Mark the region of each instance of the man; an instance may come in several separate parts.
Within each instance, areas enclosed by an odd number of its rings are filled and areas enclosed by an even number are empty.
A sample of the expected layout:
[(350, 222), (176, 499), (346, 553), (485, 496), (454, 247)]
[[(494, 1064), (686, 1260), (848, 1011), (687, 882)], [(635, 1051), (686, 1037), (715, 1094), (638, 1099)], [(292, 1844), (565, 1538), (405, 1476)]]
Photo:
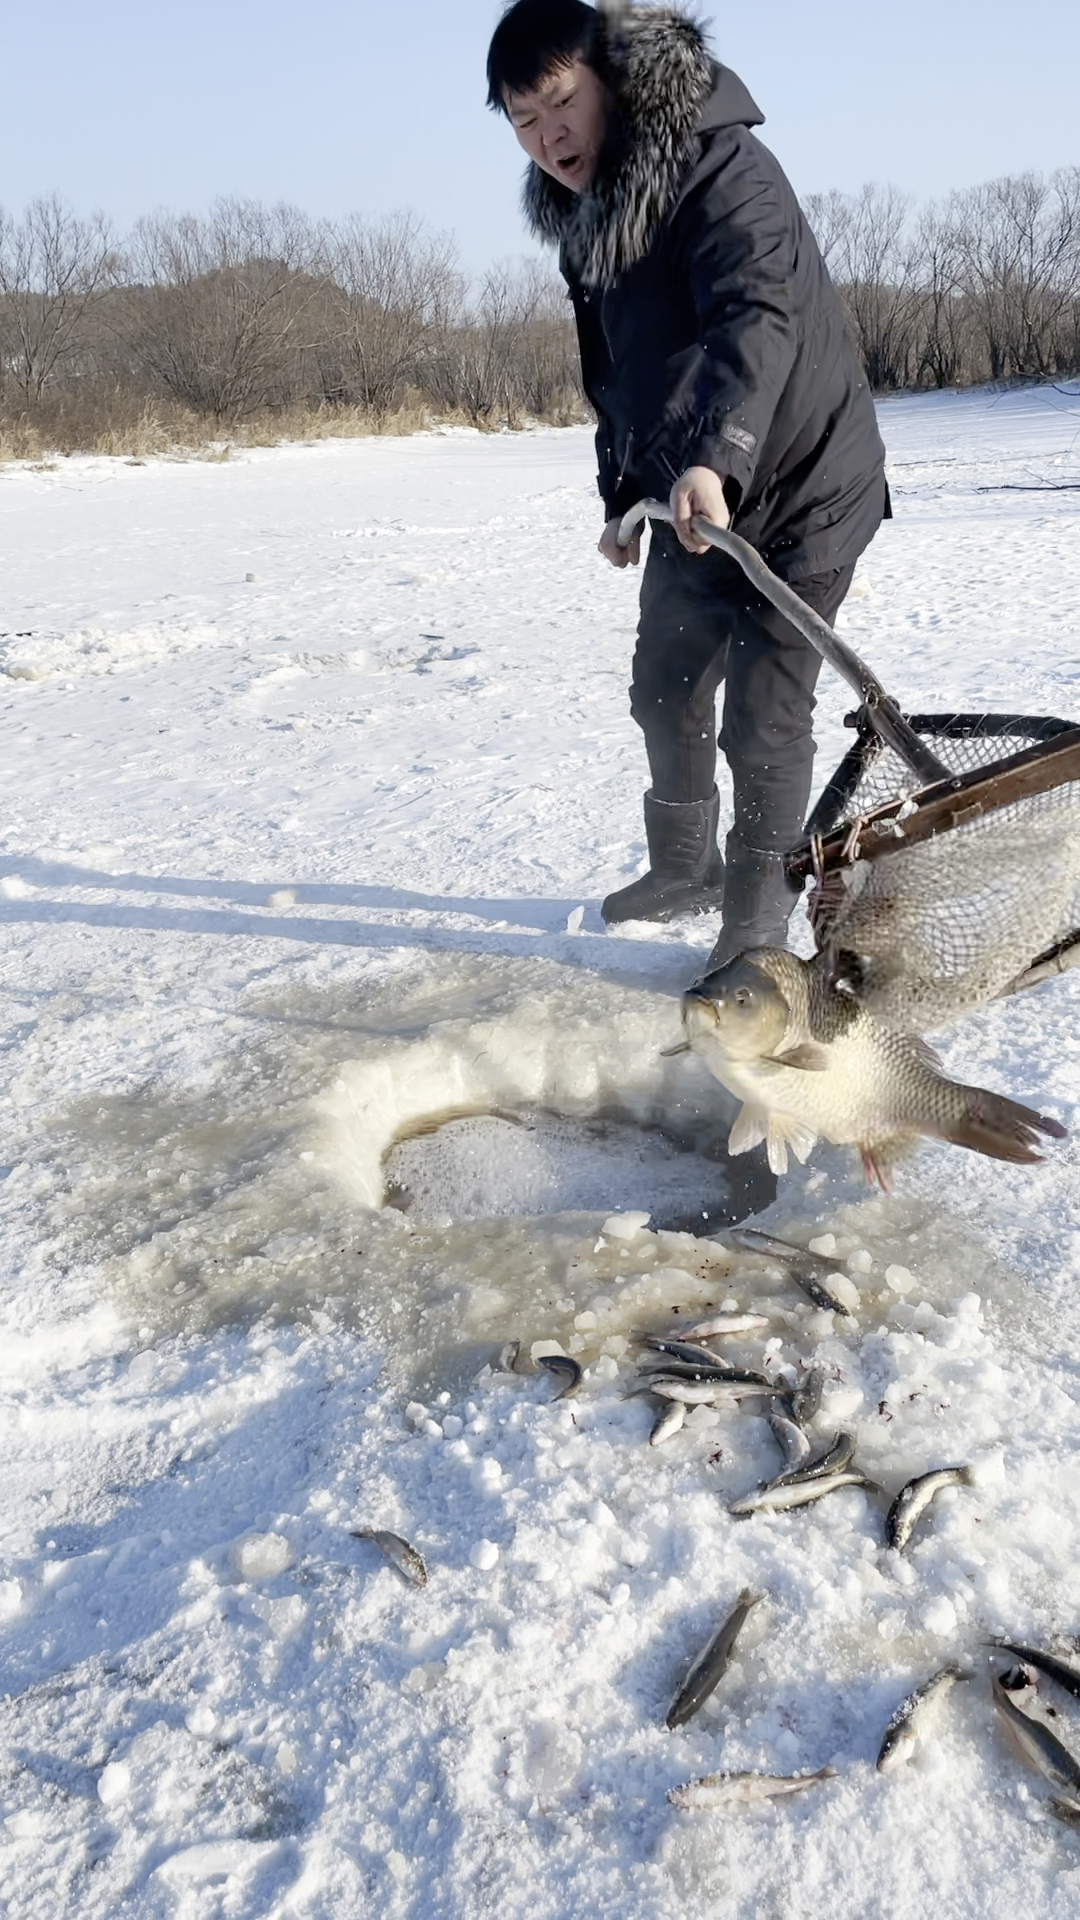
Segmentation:
[[(700, 28), (672, 8), (625, 7), (616, 0), (517, 0), (502, 17), (488, 52), (489, 104), (506, 114), (529, 158), (523, 205), (533, 232), (557, 246), (576, 313), (584, 386), (596, 410), (599, 486), (608, 519), (598, 549), (616, 567), (639, 561), (636, 539), (626, 552), (616, 544), (620, 517), (642, 497), (669, 496), (676, 527), (654, 524), (643, 581), (630, 710), (643, 731), (652, 785), (644, 801), (649, 871), (602, 902), (608, 923), (724, 910), (713, 965), (751, 947), (784, 943), (793, 900), (782, 857), (800, 835), (811, 788), (812, 718), (819, 657), (747, 582), (737, 564), (694, 537), (693, 515), (739, 531), (810, 606), (834, 622), (858, 559), (889, 507), (873, 403), (821, 257), (781, 167), (751, 131), (763, 118), (737, 76), (709, 58)], [(733, 780), (734, 819), (722, 860), (717, 843), (715, 694), (726, 680), (722, 745)]]

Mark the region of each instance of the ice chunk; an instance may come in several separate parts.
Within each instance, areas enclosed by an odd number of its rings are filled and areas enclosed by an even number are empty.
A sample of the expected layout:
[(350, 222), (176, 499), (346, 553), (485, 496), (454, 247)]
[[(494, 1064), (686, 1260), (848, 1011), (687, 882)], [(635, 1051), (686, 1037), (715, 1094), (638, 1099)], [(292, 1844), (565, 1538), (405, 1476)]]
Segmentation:
[(943, 1595), (938, 1595), (929, 1601), (923, 1608), (920, 1616), (923, 1624), (929, 1632), (941, 1636), (947, 1636), (957, 1627), (957, 1614), (953, 1603)]
[(970, 1485), (977, 1487), (988, 1487), (1005, 1484), (1005, 1456), (1003, 1448), (997, 1447), (989, 1450), (975, 1458), (969, 1465)]
[(835, 1254), (837, 1244), (835, 1235), (830, 1232), (810, 1239), (808, 1243), (808, 1251), (825, 1258), (830, 1258)]
[(0, 1580), (0, 1621), (10, 1620), (19, 1610), (22, 1603), (23, 1593), (21, 1582), (17, 1579)]
[(822, 1412), (830, 1421), (843, 1422), (852, 1418), (863, 1404), (864, 1397), (861, 1389), (854, 1386), (838, 1386), (824, 1392), (822, 1404)]
[(893, 1263), (886, 1268), (884, 1277), (886, 1285), (894, 1292), (900, 1294), (907, 1294), (915, 1287), (914, 1277), (909, 1270), (901, 1265)]
[(278, 1842), (259, 1842), (237, 1838), (206, 1842), (176, 1852), (161, 1862), (154, 1872), (166, 1881), (186, 1882), (194, 1885), (216, 1881), (227, 1881), (236, 1875), (250, 1871), (260, 1860), (277, 1852)]
[(105, 1766), (97, 1782), (97, 1793), (102, 1805), (109, 1808), (119, 1805), (128, 1796), (131, 1786), (131, 1772), (129, 1766), (121, 1761), (113, 1761)]
[(470, 1564), (479, 1571), (487, 1572), (494, 1568), (499, 1558), (499, 1549), (497, 1544), (486, 1538), (476, 1542), (470, 1552)]
[(190, 1710), (185, 1718), (185, 1724), (189, 1732), (197, 1738), (207, 1739), (212, 1736), (217, 1726), (217, 1716), (207, 1703), (202, 1702)]
[(232, 1556), (235, 1569), (241, 1580), (248, 1581), (271, 1578), (286, 1570), (292, 1564), (292, 1550), (287, 1540), (279, 1534), (271, 1532), (267, 1534), (248, 1533), (234, 1543)]
[(872, 1257), (869, 1252), (863, 1249), (858, 1249), (848, 1256), (847, 1264), (852, 1273), (867, 1274), (871, 1272), (873, 1265)]
[(282, 1741), (278, 1746), (275, 1757), (275, 1764), (280, 1772), (287, 1775), (296, 1771), (298, 1764), (298, 1757), (294, 1748), (288, 1741)]
[(633, 1211), (609, 1216), (604, 1222), (601, 1231), (609, 1240), (628, 1241), (634, 1239), (639, 1232), (648, 1227), (651, 1216), (648, 1212)]
[(541, 1357), (549, 1355), (560, 1355), (565, 1351), (559, 1341), (555, 1339), (542, 1339), (533, 1342), (530, 1348), (530, 1354), (534, 1367), (538, 1363)]
[(843, 1273), (833, 1272), (828, 1277), (827, 1284), (830, 1290), (840, 1302), (852, 1312), (856, 1311), (861, 1303), (860, 1293), (850, 1278)]
[(493, 1493), (498, 1491), (502, 1485), (503, 1471), (499, 1462), (493, 1455), (485, 1454), (476, 1461), (471, 1473), (471, 1480), (474, 1490), (480, 1493)]
[(584, 905), (578, 905), (567, 915), (566, 930), (570, 935), (580, 933), (585, 911)]

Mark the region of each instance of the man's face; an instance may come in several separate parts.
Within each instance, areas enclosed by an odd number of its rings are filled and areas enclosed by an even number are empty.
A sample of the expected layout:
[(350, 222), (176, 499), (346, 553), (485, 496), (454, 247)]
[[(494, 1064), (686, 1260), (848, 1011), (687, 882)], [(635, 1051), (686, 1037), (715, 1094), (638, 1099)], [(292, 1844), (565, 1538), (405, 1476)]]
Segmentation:
[(587, 190), (594, 178), (607, 125), (608, 93), (593, 69), (577, 58), (553, 71), (531, 91), (506, 94), (506, 109), (521, 147), (540, 168), (578, 194)]

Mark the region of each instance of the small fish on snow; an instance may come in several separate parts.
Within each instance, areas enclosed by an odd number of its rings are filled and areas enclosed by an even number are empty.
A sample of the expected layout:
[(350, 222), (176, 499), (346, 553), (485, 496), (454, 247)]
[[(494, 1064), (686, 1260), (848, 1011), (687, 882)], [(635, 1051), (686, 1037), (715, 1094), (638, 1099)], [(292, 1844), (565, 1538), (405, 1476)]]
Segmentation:
[(939, 1670), (927, 1681), (907, 1695), (893, 1713), (885, 1729), (876, 1764), (878, 1771), (884, 1773), (896, 1770), (910, 1760), (922, 1736), (926, 1722), (936, 1705), (958, 1681), (970, 1679), (973, 1675), (955, 1664), (949, 1664)]
[(746, 1588), (739, 1596), (735, 1606), (694, 1661), (667, 1714), (666, 1725), (672, 1730), (681, 1725), (695, 1714), (714, 1690), (730, 1663), (735, 1644), (752, 1609), (759, 1603), (763, 1596)]
[(1028, 1714), (1018, 1706), (996, 1673), (991, 1676), (993, 1700), (1011, 1743), (1024, 1761), (1056, 1786), (1066, 1789), (1073, 1800), (1080, 1791), (1080, 1763), (1045, 1723)]
[(1037, 1668), (1063, 1688), (1076, 1697), (1080, 1697), (1080, 1670), (1050, 1653), (998, 1638), (992, 1644), (1001, 1651), (1009, 1653), (1030, 1666)]
[(655, 1420), (649, 1436), (649, 1444), (655, 1447), (662, 1444), (683, 1428), (686, 1418), (686, 1404), (678, 1400), (661, 1400), (661, 1409)]
[(546, 1370), (557, 1380), (562, 1382), (560, 1390), (551, 1397), (556, 1401), (571, 1397), (577, 1393), (583, 1378), (583, 1367), (571, 1356), (560, 1354), (542, 1354), (537, 1357), (537, 1366)]
[(974, 1476), (969, 1466), (938, 1469), (912, 1479), (902, 1488), (890, 1507), (886, 1522), (886, 1539), (889, 1547), (898, 1551), (905, 1549), (920, 1518), (935, 1496), (945, 1488), (954, 1485), (972, 1485)]
[(850, 1468), (813, 1479), (788, 1481), (784, 1478), (731, 1505), (728, 1510), (734, 1517), (745, 1517), (760, 1512), (786, 1512), (815, 1502), (833, 1492), (858, 1487), (876, 1494), (881, 1490), (859, 1470)]
[(393, 1532), (383, 1529), (364, 1528), (351, 1530), (355, 1538), (371, 1541), (410, 1584), (421, 1588), (426, 1585), (428, 1576), (425, 1564), (419, 1552), (405, 1539)]
[(751, 1228), (737, 1228), (729, 1231), (726, 1237), (731, 1244), (779, 1262), (791, 1279), (820, 1310), (838, 1312), (842, 1317), (851, 1317), (850, 1308), (842, 1301), (829, 1283), (836, 1267), (820, 1256), (760, 1230)]
[(768, 1317), (762, 1314), (733, 1312), (728, 1314), (720, 1313), (687, 1329), (688, 1338), (700, 1340), (739, 1335), (764, 1329), (769, 1325)]
[(867, 1176), (888, 1187), (890, 1163), (926, 1134), (1004, 1160), (1022, 1163), (1039, 1161), (1039, 1135), (1064, 1138), (1060, 1124), (998, 1094), (951, 1080), (920, 1036), (886, 1025), (870, 1014), (857, 998), (858, 965), (845, 972), (844, 957), (823, 952), (808, 962), (782, 949), (762, 948), (712, 971), (683, 995), (682, 1014), (687, 1042), (718, 1080), (744, 1102), (730, 1133), (729, 1152), (738, 1155), (765, 1141), (770, 1168), (777, 1174), (786, 1172), (788, 1148), (803, 1162), (819, 1138), (859, 1148)]
[(835, 1769), (827, 1766), (814, 1773), (795, 1776), (772, 1776), (751, 1772), (708, 1775), (670, 1790), (667, 1797), (673, 1806), (684, 1810), (728, 1810), (756, 1805), (766, 1800), (794, 1793), (837, 1776)]

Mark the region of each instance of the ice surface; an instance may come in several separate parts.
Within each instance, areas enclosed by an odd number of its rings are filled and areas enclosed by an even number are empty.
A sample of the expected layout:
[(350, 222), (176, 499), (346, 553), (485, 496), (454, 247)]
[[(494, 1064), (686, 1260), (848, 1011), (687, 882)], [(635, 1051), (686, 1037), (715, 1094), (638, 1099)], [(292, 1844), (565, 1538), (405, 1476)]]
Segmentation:
[[(1073, 1142), (1031, 1170), (927, 1145), (885, 1199), (867, 1192), (851, 1157), (824, 1150), (783, 1182), (765, 1224), (823, 1247), (858, 1295), (852, 1323), (816, 1311), (778, 1270), (640, 1214), (669, 1202), (643, 1182), (676, 1165), (708, 1179), (723, 1103), (685, 1058), (665, 1061), (682, 988), (716, 935), (709, 923), (602, 931), (597, 901), (643, 865), (641, 741), (624, 708), (637, 581), (598, 566), (589, 434), (453, 435), (251, 454), (221, 467), (65, 461), (51, 474), (1, 473), (7, 786), (0, 840), (5, 1127), (0, 1184), (0, 1411), (1, 1907), (19, 1920), (227, 1914), (231, 1920), (410, 1920), (778, 1916), (1059, 1920), (1080, 1891), (1078, 1844), (1001, 1742), (982, 1678), (955, 1693), (902, 1777), (882, 1780), (872, 1762), (896, 1701), (949, 1658), (982, 1667), (989, 1634), (1066, 1647), (1076, 1628), (1080, 1198)], [(1080, 480), (1078, 400), (1050, 391), (897, 401), (881, 408), (897, 512), (864, 561), (843, 629), (906, 704), (1077, 712), (1078, 493), (986, 492), (1018, 472)], [(883, 1500), (850, 1490), (802, 1513), (735, 1521), (726, 1510), (780, 1464), (760, 1414), (697, 1409), (661, 1449), (647, 1446), (654, 1409), (633, 1387), (638, 1332), (676, 1329), (723, 1307), (764, 1313), (761, 1332), (724, 1343), (734, 1361), (827, 1374), (816, 1438), (852, 1421), (860, 1460), (888, 1497), (917, 1472), (966, 1462), (974, 1484), (934, 1503), (904, 1557), (883, 1549)], [(938, 1035), (951, 1071), (1074, 1119), (1080, 1074), (1074, 977)], [(818, 1768), (839, 1769), (827, 1792), (738, 1820), (679, 1817), (666, 1789), (710, 1770)], [(561, 1213), (464, 1213), (465, 1170), (434, 1169), (428, 1218), (383, 1204), (393, 1155), (478, 1138), (482, 1205), (518, 1205), (544, 1154)], [(662, 1722), (679, 1677), (743, 1585), (768, 1594), (767, 1631), (738, 1654), (701, 1720), (674, 1737)], [(429, 1583), (409, 1590), (353, 1532), (364, 1525), (399, 1531), (424, 1555)], [(820, 774), (840, 759), (849, 693), (821, 682)], [(589, 1368), (578, 1396), (559, 1404), (533, 1356), (562, 1349)], [(239, 1572), (233, 1548), (254, 1538), (280, 1549)], [(1057, 1699), (1059, 1733), (1080, 1751), (1080, 1713)]]

